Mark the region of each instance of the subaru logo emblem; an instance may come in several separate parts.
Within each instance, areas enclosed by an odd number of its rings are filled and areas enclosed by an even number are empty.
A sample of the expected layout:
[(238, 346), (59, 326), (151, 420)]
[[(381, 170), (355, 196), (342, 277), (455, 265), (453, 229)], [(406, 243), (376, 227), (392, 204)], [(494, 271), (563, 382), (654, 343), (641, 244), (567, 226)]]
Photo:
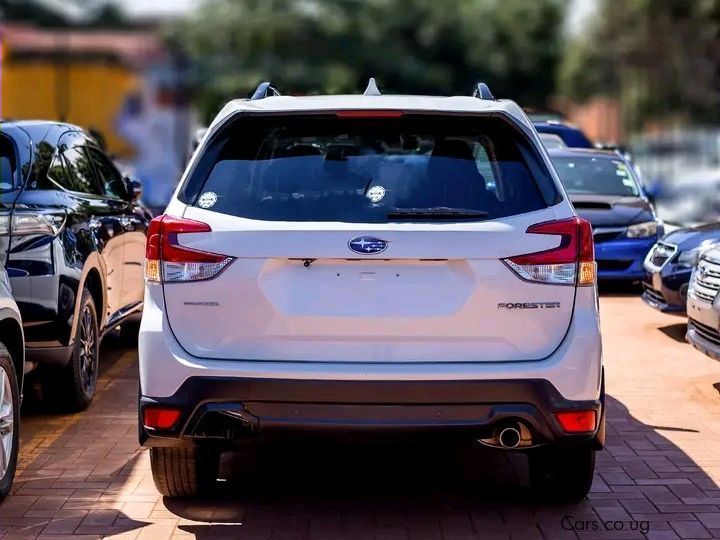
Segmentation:
[(376, 254), (385, 251), (388, 245), (387, 241), (371, 236), (360, 236), (351, 239), (348, 243), (348, 247), (355, 253), (370, 255), (368, 254)]

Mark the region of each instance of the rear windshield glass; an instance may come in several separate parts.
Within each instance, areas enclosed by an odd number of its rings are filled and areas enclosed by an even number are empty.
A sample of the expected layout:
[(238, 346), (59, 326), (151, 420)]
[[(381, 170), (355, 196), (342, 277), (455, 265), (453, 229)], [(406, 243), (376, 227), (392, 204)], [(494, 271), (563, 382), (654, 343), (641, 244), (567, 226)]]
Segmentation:
[(324, 115), (311, 117), (244, 117), (233, 122), (207, 148), (185, 190), (185, 198), (197, 206), (218, 212), (259, 220), (368, 222), (493, 219), (537, 210), (547, 206), (538, 188), (538, 175), (547, 183), (547, 173), (526, 141), (508, 123), (496, 118), (470, 118), (427, 116), (407, 116), (399, 118), (352, 118)]
[(568, 193), (583, 194), (593, 194), (627, 196), (639, 196), (640, 191), (637, 183), (630, 169), (623, 161), (606, 157), (600, 157), (578, 156), (579, 157), (554, 157), (552, 160), (562, 183)]

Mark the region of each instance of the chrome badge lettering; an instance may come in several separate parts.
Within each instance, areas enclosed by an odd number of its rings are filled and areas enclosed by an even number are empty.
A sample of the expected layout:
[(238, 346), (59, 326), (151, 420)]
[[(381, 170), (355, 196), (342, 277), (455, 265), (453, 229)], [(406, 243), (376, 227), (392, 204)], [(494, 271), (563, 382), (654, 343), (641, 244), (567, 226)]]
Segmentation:
[(513, 310), (518, 309), (556, 309), (560, 308), (560, 302), (532, 302), (530, 303), (498, 303), (497, 309), (502, 309)]

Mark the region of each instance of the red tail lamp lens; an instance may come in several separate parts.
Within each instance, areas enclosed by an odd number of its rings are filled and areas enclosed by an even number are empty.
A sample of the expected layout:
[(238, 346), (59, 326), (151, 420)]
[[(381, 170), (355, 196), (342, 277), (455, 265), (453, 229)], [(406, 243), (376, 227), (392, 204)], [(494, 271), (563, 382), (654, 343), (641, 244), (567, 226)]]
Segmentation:
[(161, 430), (169, 430), (175, 427), (181, 415), (179, 409), (155, 407), (149, 407), (144, 409), (143, 414), (143, 422), (146, 428)]
[(583, 411), (569, 411), (555, 412), (554, 414), (564, 431), (568, 433), (576, 433), (591, 432), (595, 430), (597, 421), (597, 413), (593, 410), (587, 410)]
[(179, 245), (178, 234), (199, 233), (207, 233), (212, 232), (210, 225), (198, 221), (166, 215), (162, 215), (153, 219), (149, 225), (146, 243), (146, 252), (145, 275), (146, 281), (151, 283), (196, 281), (215, 277), (228, 265), (232, 262), (235, 258), (219, 254), (201, 251)]

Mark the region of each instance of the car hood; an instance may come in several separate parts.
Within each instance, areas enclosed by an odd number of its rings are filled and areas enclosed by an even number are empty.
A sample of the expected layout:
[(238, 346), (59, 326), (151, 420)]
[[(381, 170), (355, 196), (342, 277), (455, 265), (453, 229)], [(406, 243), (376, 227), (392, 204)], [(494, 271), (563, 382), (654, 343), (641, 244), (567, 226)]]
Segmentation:
[(571, 194), (570, 199), (580, 217), (587, 220), (594, 226), (626, 226), (637, 223), (655, 220), (652, 208), (648, 201), (640, 197), (630, 197), (599, 195)]
[(715, 222), (689, 228), (682, 228), (674, 230), (663, 237), (663, 241), (677, 245), (679, 251), (684, 251), (696, 248), (706, 241), (720, 241), (720, 222)]

